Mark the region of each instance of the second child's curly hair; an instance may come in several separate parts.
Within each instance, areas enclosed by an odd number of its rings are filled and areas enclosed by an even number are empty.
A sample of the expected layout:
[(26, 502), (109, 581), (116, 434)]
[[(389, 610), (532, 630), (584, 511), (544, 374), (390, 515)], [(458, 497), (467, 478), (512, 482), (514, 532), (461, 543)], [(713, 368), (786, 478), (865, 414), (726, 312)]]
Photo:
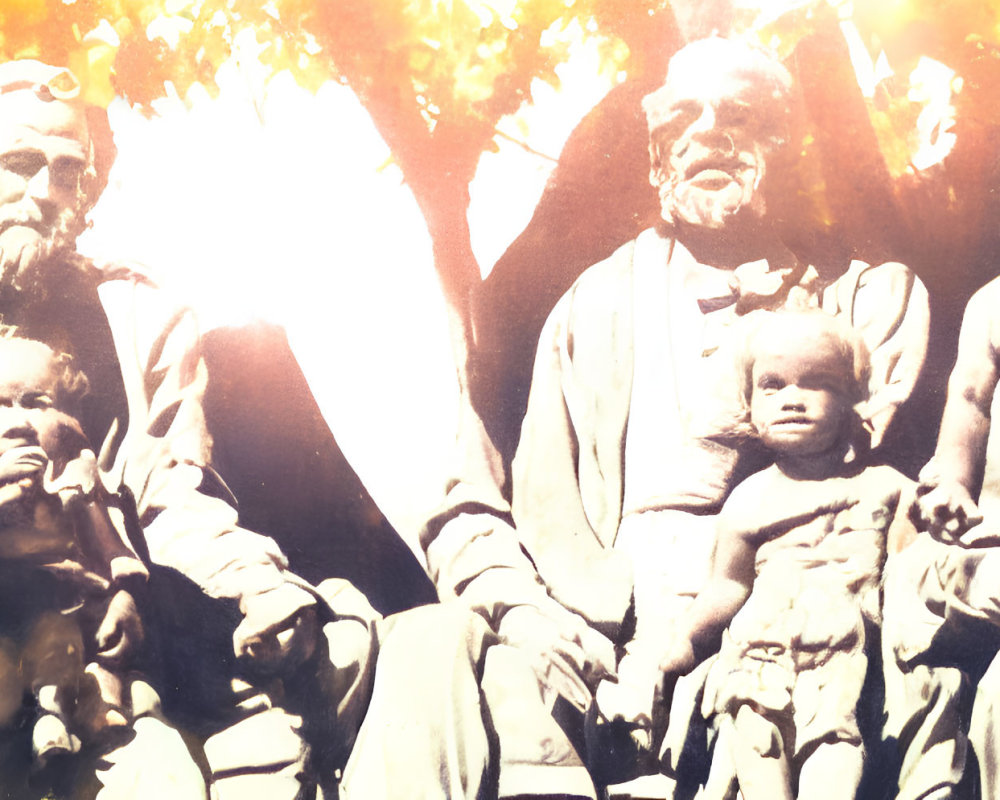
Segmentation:
[[(32, 343), (48, 350), (52, 357), (54, 368), (57, 374), (58, 397), (54, 399), (59, 409), (77, 417), (82, 399), (89, 393), (90, 386), (88, 378), (83, 371), (76, 367), (73, 355), (63, 352), (58, 352), (43, 342), (21, 335), (17, 326), (0, 323), (0, 342), (9, 341), (18, 341)], [(0, 354), (0, 372), (3, 368), (2, 357)]]
[(868, 401), (870, 394), (871, 363), (869, 351), (858, 333), (842, 320), (818, 309), (806, 311), (779, 311), (760, 315), (744, 339), (739, 358), (742, 397), (748, 409), (753, 389), (752, 374), (757, 355), (758, 342), (765, 336), (773, 340), (787, 341), (816, 340), (823, 338), (834, 343), (845, 374), (850, 376), (850, 382), (842, 388), (844, 393), (854, 405)]

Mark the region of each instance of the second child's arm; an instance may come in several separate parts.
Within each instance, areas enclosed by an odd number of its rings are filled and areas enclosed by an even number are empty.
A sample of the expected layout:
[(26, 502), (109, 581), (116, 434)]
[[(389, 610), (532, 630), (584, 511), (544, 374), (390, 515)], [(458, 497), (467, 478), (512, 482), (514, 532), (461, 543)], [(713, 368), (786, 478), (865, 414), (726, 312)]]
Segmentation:
[(689, 617), (689, 624), (673, 641), (660, 667), (667, 674), (684, 674), (690, 671), (702, 660), (717, 650), (723, 632), (749, 596), (754, 578), (754, 562), (759, 541), (740, 522), (747, 518), (742, 512), (742, 493), (734, 493), (719, 515), (716, 546), (710, 579), (694, 601)]
[(956, 363), (949, 380), (947, 399), (933, 461), (922, 471), (918, 508), (920, 521), (933, 535), (955, 540), (967, 529), (981, 520), (974, 498), (979, 491), (986, 455), (986, 449), (990, 428), (990, 406), (998, 380), (997, 351), (992, 317), (1000, 291), (1000, 282), (993, 281), (974, 295), (968, 304), (962, 324)]

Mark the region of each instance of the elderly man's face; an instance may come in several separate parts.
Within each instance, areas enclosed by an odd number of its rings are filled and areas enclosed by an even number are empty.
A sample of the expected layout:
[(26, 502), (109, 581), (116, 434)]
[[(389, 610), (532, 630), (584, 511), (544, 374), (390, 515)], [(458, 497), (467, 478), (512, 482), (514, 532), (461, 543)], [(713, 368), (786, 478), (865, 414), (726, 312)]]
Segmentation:
[(81, 180), (88, 166), (89, 138), (83, 109), (60, 101), (43, 101), (30, 91), (22, 90), (0, 97), (0, 270), (0, 284), (24, 288), (37, 280), (37, 270), (53, 253), (71, 246), (82, 227), (82, 205)]
[(651, 163), (651, 181), (658, 190), (663, 218), (667, 221), (718, 229), (738, 215), (763, 216), (764, 201), (761, 185), (768, 159), (783, 134), (784, 104), (765, 94), (761, 80), (751, 72), (712, 74), (711, 66), (706, 64), (706, 71), (688, 72), (673, 78), (665, 90), (667, 106), (650, 138)]

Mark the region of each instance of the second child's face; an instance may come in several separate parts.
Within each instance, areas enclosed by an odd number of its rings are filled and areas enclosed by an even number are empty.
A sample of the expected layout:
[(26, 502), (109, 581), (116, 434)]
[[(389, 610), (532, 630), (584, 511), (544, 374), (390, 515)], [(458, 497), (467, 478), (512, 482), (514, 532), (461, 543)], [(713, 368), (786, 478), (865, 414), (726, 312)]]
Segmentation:
[(756, 357), (752, 373), (751, 420), (765, 445), (777, 453), (784, 455), (816, 455), (828, 451), (842, 442), (851, 405), (848, 395), (853, 378), (834, 344), (824, 339), (811, 337), (797, 342), (784, 342), (777, 346), (764, 346)]
[(0, 341), (0, 485), (41, 473), (50, 460), (59, 469), (88, 446), (77, 420), (58, 407), (59, 377), (53, 352), (43, 344), (28, 340), (9, 339)]

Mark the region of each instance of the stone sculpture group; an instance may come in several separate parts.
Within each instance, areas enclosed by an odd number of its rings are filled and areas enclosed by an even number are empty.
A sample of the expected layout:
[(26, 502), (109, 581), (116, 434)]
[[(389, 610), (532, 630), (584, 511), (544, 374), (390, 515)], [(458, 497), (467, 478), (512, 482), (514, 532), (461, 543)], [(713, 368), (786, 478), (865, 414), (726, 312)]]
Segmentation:
[[(997, 281), (983, 287), (968, 305), (935, 454), (915, 481), (896, 469), (887, 437), (917, 383), (928, 347), (928, 295), (919, 279), (903, 264), (851, 261), (835, 276), (802, 261), (785, 243), (768, 209), (769, 180), (792, 139), (793, 79), (774, 56), (715, 36), (676, 52), (663, 85), (643, 100), (661, 221), (583, 273), (552, 310), (541, 336), (508, 494), (500, 486), (489, 440), (472, 411), (446, 500), (420, 532), (426, 569), (440, 602), (382, 617), (352, 583), (332, 575), (314, 584), (292, 571), (281, 542), (242, 527), (224, 476), (216, 473), (204, 402), (211, 380), (193, 313), (134, 269), (91, 263), (74, 246), (107, 176), (99, 166), (106, 131), (70, 71), (33, 61), (0, 64), (0, 709), (0, 785), (7, 797), (200, 798), (677, 797), (999, 797), (996, 667), (979, 676), (955, 655), (954, 642), (1000, 625), (998, 532), (976, 504), (990, 452), (990, 409), (1000, 376)], [(179, 580), (224, 620), (221, 646), (168, 587)], [(171, 675), (182, 654), (219, 663)]]

